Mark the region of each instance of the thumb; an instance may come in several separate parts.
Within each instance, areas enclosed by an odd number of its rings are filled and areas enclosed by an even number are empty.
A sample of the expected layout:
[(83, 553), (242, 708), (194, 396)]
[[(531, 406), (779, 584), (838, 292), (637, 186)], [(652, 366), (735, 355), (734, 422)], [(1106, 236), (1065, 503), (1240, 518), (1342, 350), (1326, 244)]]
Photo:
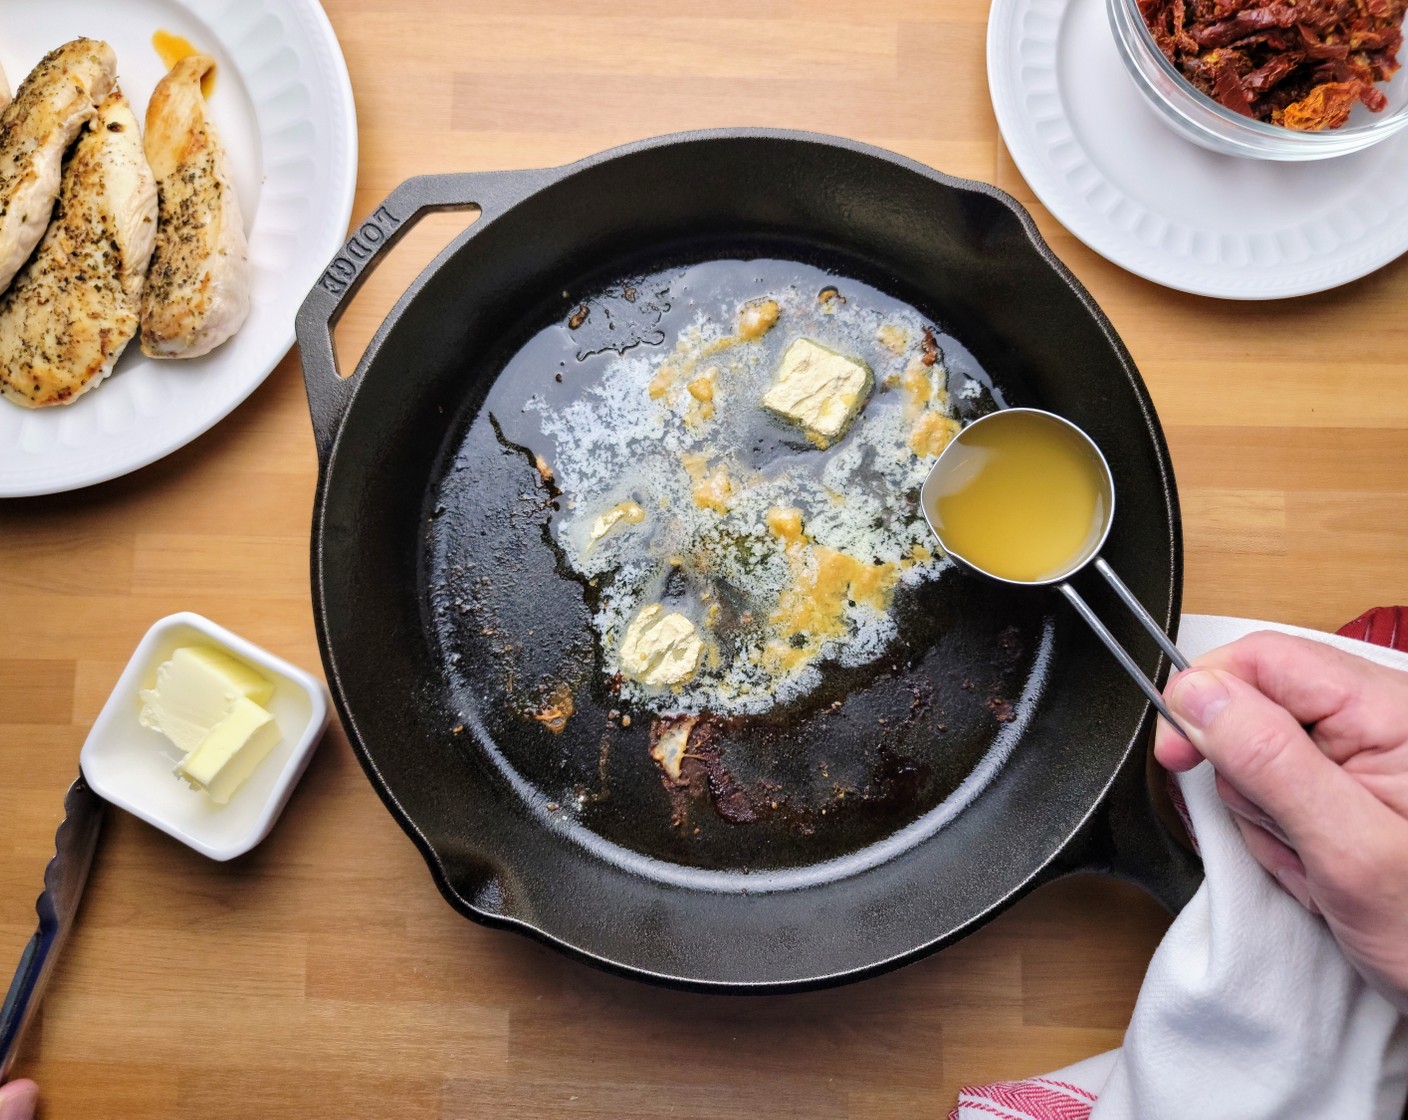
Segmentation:
[(33, 1120), (38, 1096), (38, 1086), (32, 1081), (22, 1079), (0, 1086), (0, 1120)]
[(1232, 787), (1267, 813), (1296, 849), (1334, 843), (1336, 823), (1354, 819), (1354, 814), (1363, 811), (1364, 791), (1320, 750), (1296, 719), (1285, 709), (1239, 678), (1218, 670), (1196, 668), (1183, 674), (1172, 687), (1167, 702), (1194, 746)]

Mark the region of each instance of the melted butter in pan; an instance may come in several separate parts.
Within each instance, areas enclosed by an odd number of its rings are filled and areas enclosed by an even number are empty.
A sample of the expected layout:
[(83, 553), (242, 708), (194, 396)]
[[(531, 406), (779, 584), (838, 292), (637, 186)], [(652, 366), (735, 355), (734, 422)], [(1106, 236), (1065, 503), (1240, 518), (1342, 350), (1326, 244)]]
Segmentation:
[[(616, 353), (581, 345), (577, 369), (565, 363), (558, 382), (572, 378), (571, 391), (532, 394), (524, 403), (519, 439), (552, 469), (560, 495), (549, 531), (567, 566), (590, 590), (603, 671), (621, 682), (621, 698), (659, 714), (757, 715), (804, 697), (818, 686), (825, 664), (859, 667), (881, 658), (897, 634), (892, 608), (900, 589), (937, 578), (948, 564), (929, 549), (929, 533), (917, 505), (917, 491), (933, 458), (960, 427), (958, 403), (975, 409), (985, 387), (946, 368), (933, 323), (877, 290), (792, 261), (716, 261), (642, 279), (624, 290), (653, 292), (653, 322)], [(801, 338), (866, 372), (866, 387), (828, 440), (806, 429), (824, 385), (793, 384), (784, 409), (763, 407), (763, 399), (778, 382), (787, 351)], [(641, 617), (684, 619), (702, 646), (686, 674), (642, 674), (629, 636)], [(624, 302), (601, 309), (584, 302), (564, 325), (570, 334), (607, 321), (615, 332)]]

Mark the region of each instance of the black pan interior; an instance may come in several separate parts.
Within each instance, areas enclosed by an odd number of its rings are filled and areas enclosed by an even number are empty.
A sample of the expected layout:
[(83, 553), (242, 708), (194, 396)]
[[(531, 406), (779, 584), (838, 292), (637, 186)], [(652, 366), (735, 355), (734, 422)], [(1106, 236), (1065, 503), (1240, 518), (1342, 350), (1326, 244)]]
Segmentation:
[[(555, 506), (567, 499), (535, 469), (537, 453), (557, 461), (529, 399), (555, 405), (582, 399), (587, 387), (601, 383), (621, 346), (633, 360), (666, 357), (679, 333), (705, 307), (727, 322), (738, 303), (794, 284), (816, 293), (837, 285), (850, 310), (899, 311), (902, 305), (855, 278), (852, 262), (833, 260), (830, 268), (754, 257), (759, 247), (740, 242), (736, 261), (672, 267), (570, 293), (577, 318), (561, 316), (561, 292), (540, 310), (549, 320), (503, 367), (484, 401), (469, 408), (453, 431), (427, 501), (422, 594), (459, 713), (479, 712), (496, 758), (543, 795), (561, 817), (617, 847), (689, 867), (760, 873), (799, 868), (861, 852), (936, 809), (1014, 745), (1043, 685), (1056, 631), (1055, 602), (1049, 595), (1014, 595), (950, 569), (937, 583), (899, 589), (894, 609), (902, 631), (880, 660), (848, 670), (829, 665), (821, 688), (761, 716), (720, 721), (696, 737), (687, 789), (665, 780), (648, 759), (653, 712), (621, 701), (600, 661), (590, 619), (596, 595), (558, 553), (548, 527)], [(757, 459), (821, 457), (783, 425), (761, 421), (747, 453)], [(937, 334), (953, 385), (986, 376), (956, 338)], [(559, 732), (534, 717), (567, 687), (574, 712)], [(969, 419), (1006, 401), (996, 388), (977, 397), (954, 396), (957, 410)], [(917, 518), (917, 492), (890, 497), (911, 518)]]
[[(946, 358), (987, 378), (998, 401), (1054, 409), (1089, 430), (1114, 468), (1120, 504), (1106, 556), (1159, 618), (1177, 611), (1177, 513), (1161, 437), (1141, 385), (1112, 331), (1005, 200), (852, 146), (767, 135), (653, 144), (586, 164), (466, 237), (424, 278), (369, 361), (324, 476), (319, 594), (328, 657), (351, 732), (376, 783), (427, 855), (448, 899), (476, 918), (514, 923), (584, 956), (643, 976), (705, 985), (790, 986), (861, 975), (961, 934), (1032, 884), (1090, 812), (1139, 733), (1146, 705), (1071, 614), (1041, 593), (1011, 593), (949, 573), (907, 603), (906, 643), (864, 680), (841, 681), (812, 704), (751, 726), (738, 745), (760, 766), (783, 770), (796, 801), (745, 825), (697, 810), (683, 830), (644, 746), (645, 723), (608, 730), (609, 695), (594, 686), (582, 586), (564, 577), (542, 538), (545, 495), (530, 461), (482, 420), (522, 396), (525, 386), (498, 375), (528, 339), (613, 283), (702, 260), (765, 258), (814, 264), (908, 302), (947, 333)], [(526, 667), (579, 668), (578, 710), (560, 737), (523, 716), (494, 645), (518, 645)], [(1151, 673), (1158, 658), (1098, 587), (1082, 585)], [(489, 593), (504, 631), (485, 635), (458, 603)], [(843, 810), (818, 812), (839, 779), (862, 795)], [(991, 700), (1018, 702), (1020, 720), (995, 720)]]

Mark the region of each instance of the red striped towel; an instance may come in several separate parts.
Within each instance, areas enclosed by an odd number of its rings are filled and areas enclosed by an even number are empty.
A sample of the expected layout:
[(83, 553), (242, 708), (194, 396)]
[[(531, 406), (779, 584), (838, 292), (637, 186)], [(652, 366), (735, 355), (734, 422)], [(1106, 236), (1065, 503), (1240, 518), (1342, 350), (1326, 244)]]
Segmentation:
[(1408, 606), (1373, 608), (1336, 631), (1342, 636), (1398, 650), (1408, 651)]
[(972, 1116), (995, 1117), (999, 1120), (1087, 1120), (1097, 1098), (1095, 1094), (1070, 1082), (1043, 1077), (1022, 1080), (998, 1082), (978, 1087), (968, 1087), (960, 1090), (958, 1104), (950, 1114), (950, 1120), (966, 1120)]
[[(961, 1088), (956, 1106), (949, 1115), (949, 1120), (1089, 1120), (1102, 1091), (1120, 1059), (1120, 1050), (1098, 1056), (1048, 1076)], [(1370, 610), (1338, 630), (1340, 636), (1408, 652), (1408, 607), (1387, 607)], [(1172, 782), (1170, 787), (1185, 824), (1192, 830), (1180, 786)], [(1396, 1079), (1379, 1100), (1385, 1096), (1401, 1101)], [(1128, 1070), (1122, 1071), (1121, 1099), (1127, 1101)], [(1123, 1101), (1115, 1108), (1122, 1116), (1125, 1111)], [(1397, 1115), (1397, 1105), (1384, 1115)], [(1250, 1115), (1236, 1110), (1228, 1115)]]

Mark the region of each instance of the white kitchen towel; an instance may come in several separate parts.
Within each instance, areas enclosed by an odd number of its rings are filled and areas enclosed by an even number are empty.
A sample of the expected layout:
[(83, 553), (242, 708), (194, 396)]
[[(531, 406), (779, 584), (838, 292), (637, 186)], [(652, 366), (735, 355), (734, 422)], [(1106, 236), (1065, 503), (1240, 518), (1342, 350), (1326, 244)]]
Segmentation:
[[(1122, 1047), (1043, 1077), (964, 1088), (949, 1120), (1400, 1120), (1408, 1091), (1408, 1023), (1385, 999), (1367, 987), (1340, 952), (1322, 920), (1304, 910), (1253, 860), (1216, 791), (1209, 763), (1178, 777), (1207, 873), (1204, 884), (1170, 926), (1147, 971)], [(1258, 629), (1273, 629), (1322, 641), (1396, 668), (1408, 670), (1408, 654), (1318, 632), (1243, 619), (1190, 615), (1183, 618), (1178, 643), (1190, 659)]]

